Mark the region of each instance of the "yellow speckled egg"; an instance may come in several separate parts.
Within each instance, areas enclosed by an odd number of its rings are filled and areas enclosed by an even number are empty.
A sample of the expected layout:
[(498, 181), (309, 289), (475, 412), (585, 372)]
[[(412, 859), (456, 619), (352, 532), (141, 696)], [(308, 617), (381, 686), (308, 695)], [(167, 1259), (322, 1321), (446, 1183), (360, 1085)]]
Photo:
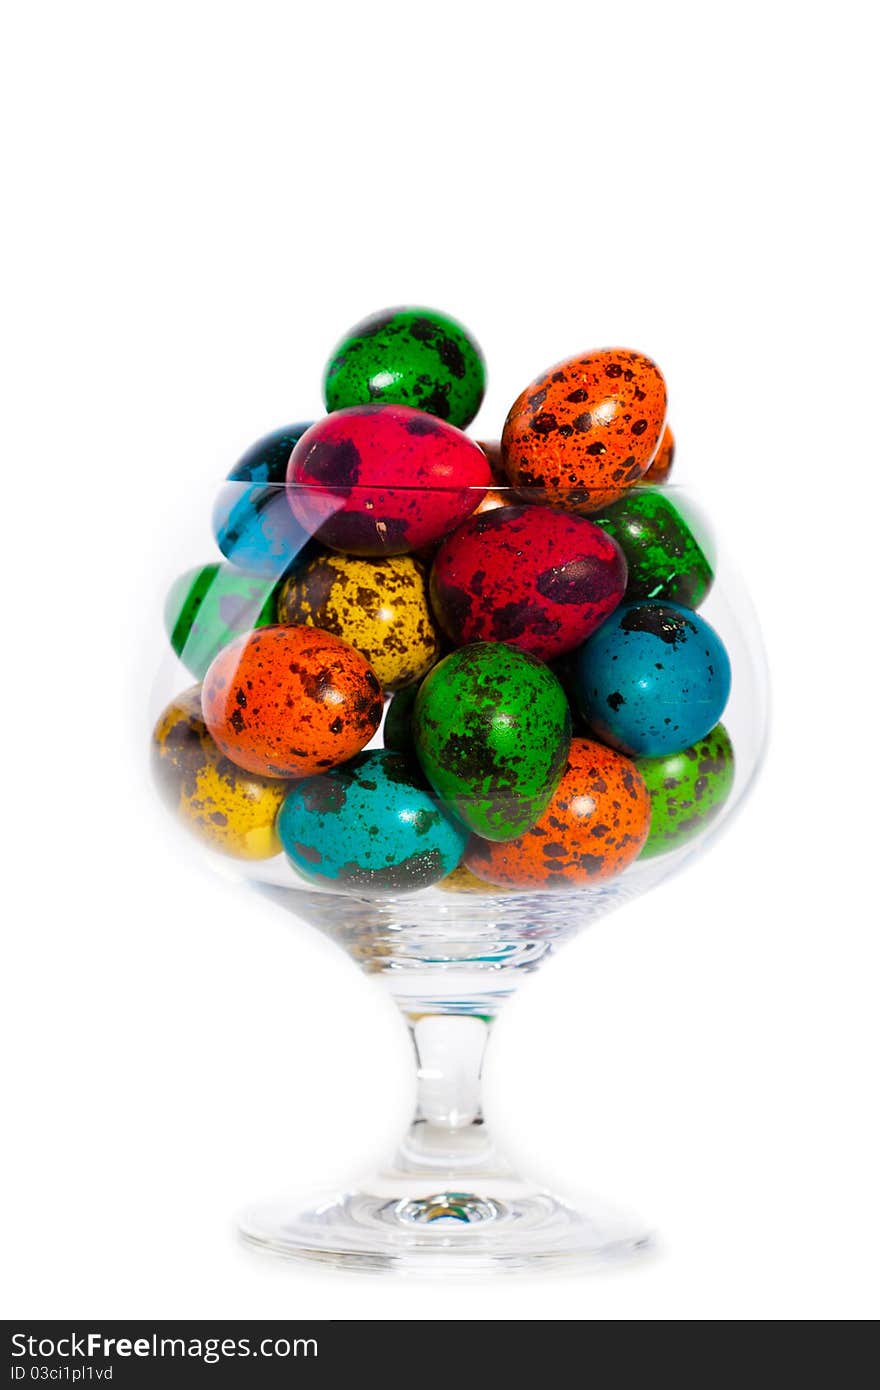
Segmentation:
[(214, 850), (242, 859), (255, 860), (271, 858), (282, 849), (275, 828), (276, 817), (289, 787), (285, 781), (261, 778), (234, 765), (222, 753), (209, 734), (201, 713), (201, 687), (196, 685), (176, 698), (163, 712), (153, 732), (152, 752), (155, 777), (168, 804), (187, 828)]
[(463, 862), (437, 883), (437, 887), (445, 892), (470, 894), (475, 893), (483, 895), (497, 893), (504, 893), (511, 890), (500, 886), (489, 884), (475, 876)]
[(344, 639), (367, 659), (385, 690), (395, 691), (420, 679), (436, 662), (439, 651), (439, 633), (429, 609), (423, 566), (409, 554), (372, 559), (327, 552), (316, 557), (303, 569), (288, 578), (279, 591), (277, 613), (281, 624), (309, 624)]

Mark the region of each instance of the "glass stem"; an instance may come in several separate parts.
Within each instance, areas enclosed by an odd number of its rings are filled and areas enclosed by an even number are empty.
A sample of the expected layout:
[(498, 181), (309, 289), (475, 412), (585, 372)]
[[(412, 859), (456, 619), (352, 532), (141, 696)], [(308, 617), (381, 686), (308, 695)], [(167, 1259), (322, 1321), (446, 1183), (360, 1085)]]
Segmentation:
[(499, 1162), (484, 1124), (481, 1101), (483, 1060), (494, 1016), (465, 1013), (414, 1013), (404, 1010), (415, 1050), (418, 1084), (415, 1116), (399, 1150), (395, 1167), (402, 1172), (423, 1174), (430, 1171), (452, 1177), (471, 1172), (508, 1171)]

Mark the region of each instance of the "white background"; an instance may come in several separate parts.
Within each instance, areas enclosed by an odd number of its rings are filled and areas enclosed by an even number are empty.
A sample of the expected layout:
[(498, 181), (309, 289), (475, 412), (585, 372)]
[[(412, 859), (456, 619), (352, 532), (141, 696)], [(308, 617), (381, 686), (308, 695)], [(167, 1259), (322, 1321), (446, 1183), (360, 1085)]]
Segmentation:
[[(2, 276), (5, 919), (6, 1112), (3, 1313), (10, 1316), (698, 1319), (864, 1318), (877, 1314), (877, 401), (876, 19), (869, 4), (412, 4), (81, 3), (19, 6), (6, 22), (0, 78), (5, 154)], [(155, 815), (145, 766), (148, 686), (162, 650), (161, 589), (166, 573), (211, 556), (179, 549), (191, 508), (260, 432), (320, 410), (320, 367), (338, 335), (366, 312), (408, 300), (442, 307), (471, 325), (487, 353), (492, 382), (476, 431), (491, 438), (518, 390), (550, 361), (588, 347), (620, 342), (653, 353), (669, 379), (679, 479), (698, 488), (747, 573), (771, 653), (775, 722), (767, 770), (750, 806), (724, 841), (685, 876), (584, 934), (530, 984), (499, 1024), (488, 1070), (489, 1117), (513, 1154), (566, 1189), (587, 1188), (640, 1209), (662, 1234), (662, 1254), (643, 1268), (594, 1277), (423, 1286), (300, 1270), (238, 1249), (230, 1219), (244, 1200), (347, 1179), (391, 1146), (412, 1102), (409, 1061), (394, 1010), (330, 943), (209, 876)]]

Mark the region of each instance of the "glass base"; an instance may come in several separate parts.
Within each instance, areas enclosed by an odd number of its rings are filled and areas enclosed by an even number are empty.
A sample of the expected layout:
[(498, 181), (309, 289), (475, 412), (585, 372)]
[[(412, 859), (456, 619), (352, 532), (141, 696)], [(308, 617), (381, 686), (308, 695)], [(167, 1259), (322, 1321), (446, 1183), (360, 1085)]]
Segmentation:
[(248, 1244), (286, 1257), (317, 1262), (336, 1268), (440, 1276), (510, 1271), (571, 1270), (630, 1259), (652, 1249), (652, 1235), (635, 1222), (596, 1206), (578, 1211), (548, 1193), (511, 1177), (487, 1176), (460, 1189), (458, 1185), (443, 1186), (443, 1178), (386, 1173), (353, 1192), (335, 1196), (304, 1210), (292, 1209), (290, 1202), (268, 1203), (245, 1214), (239, 1231)]

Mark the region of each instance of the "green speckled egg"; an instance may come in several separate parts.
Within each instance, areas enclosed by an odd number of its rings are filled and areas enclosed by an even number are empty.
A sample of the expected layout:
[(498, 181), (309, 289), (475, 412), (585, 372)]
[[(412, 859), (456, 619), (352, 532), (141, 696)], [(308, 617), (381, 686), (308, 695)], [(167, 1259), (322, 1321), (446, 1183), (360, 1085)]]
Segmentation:
[(165, 605), (165, 625), (173, 649), (193, 675), (201, 680), (219, 650), (241, 634), (275, 622), (274, 581), (245, 573), (228, 564), (212, 563), (188, 571), (177, 579), (169, 591)]
[(646, 600), (669, 600), (696, 610), (706, 596), (713, 582), (713, 569), (707, 554), (708, 542), (698, 539), (694, 529), (699, 529), (699, 523), (687, 519), (666, 493), (651, 489), (637, 491), (623, 498), (592, 519), (618, 542), (628, 564), (627, 601)]
[(465, 829), (445, 812), (423, 779), (417, 763), (396, 752), (376, 749), (363, 752), (339, 767), (300, 782), (286, 797), (278, 819), (278, 832), (288, 858), (301, 875), (322, 886), (344, 892), (418, 890), (439, 881), (459, 865), (468, 838)]
[(477, 343), (458, 322), (439, 312), (423, 308), (404, 307), (378, 312), (356, 325), (337, 346), (325, 371), (324, 394), (328, 412), (367, 403), (401, 404), (425, 411), (463, 429), (477, 414), (485, 389), (486, 379), (484, 359)]
[(501, 643), (477, 643), (457, 650), (438, 663), (421, 684), (415, 702), (412, 726), (416, 752), (432, 787), (461, 821), (484, 839), (503, 841), (518, 837), (538, 820), (557, 786), (565, 766), (571, 738), (570, 712), (562, 686), (547, 666), (532, 655)]
[(382, 732), (384, 747), (395, 751), (410, 754), (414, 751), (414, 745), (412, 727), (412, 719), (415, 702), (418, 692), (418, 685), (411, 685), (395, 693), (390, 700), (386, 709)]
[(676, 849), (701, 833), (717, 815), (730, 794), (734, 780), (734, 752), (727, 730), (720, 722), (703, 739), (681, 752), (662, 757), (635, 759), (636, 765), (645, 780), (651, 799), (651, 826), (640, 858), (648, 858)]

